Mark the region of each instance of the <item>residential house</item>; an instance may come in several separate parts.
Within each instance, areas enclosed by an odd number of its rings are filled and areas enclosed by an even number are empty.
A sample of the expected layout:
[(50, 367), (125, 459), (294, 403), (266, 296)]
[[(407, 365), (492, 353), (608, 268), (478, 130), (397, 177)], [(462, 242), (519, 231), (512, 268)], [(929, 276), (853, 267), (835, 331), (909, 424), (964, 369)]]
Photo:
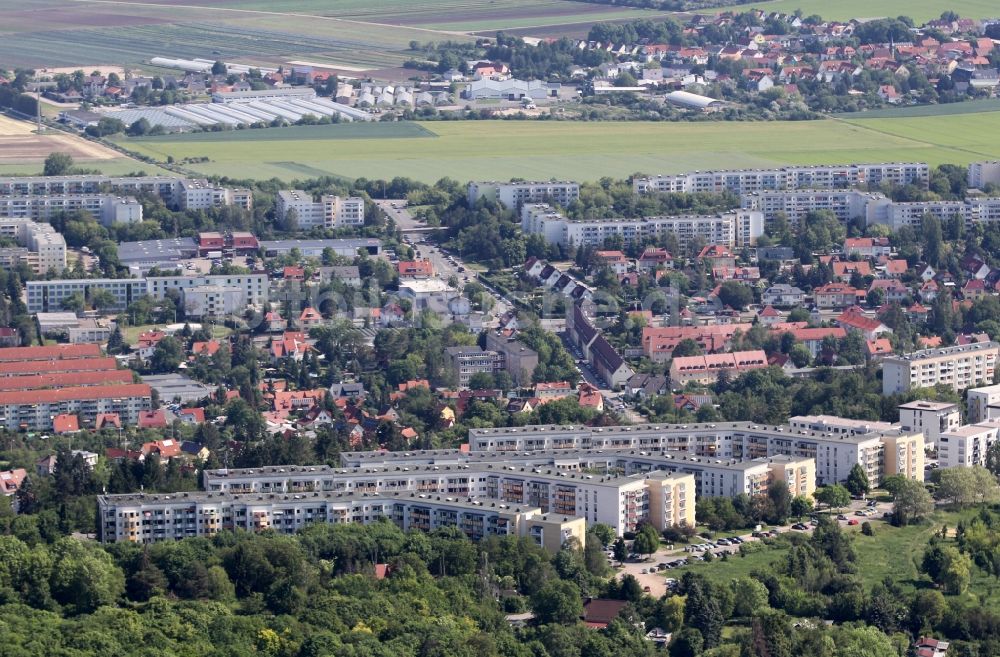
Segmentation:
[(817, 307), (824, 309), (849, 307), (865, 301), (866, 293), (864, 290), (858, 290), (846, 284), (840, 283), (830, 283), (814, 290), (815, 303)]
[(795, 337), (796, 341), (804, 345), (808, 349), (812, 359), (816, 359), (821, 355), (824, 341), (828, 338), (835, 340), (843, 339), (846, 335), (846, 330), (841, 327), (826, 327), (808, 328), (793, 329), (789, 332)]
[(637, 260), (637, 267), (640, 272), (650, 272), (660, 268), (671, 268), (673, 265), (673, 256), (663, 248), (647, 247)]
[(867, 237), (863, 238), (846, 238), (843, 247), (844, 255), (848, 257), (854, 254), (858, 254), (864, 258), (876, 258), (880, 256), (889, 256), (891, 252), (890, 240), (886, 237)]
[(866, 316), (860, 308), (852, 307), (846, 310), (839, 316), (835, 320), (838, 326), (848, 331), (855, 330), (860, 332), (866, 340), (873, 340), (882, 335), (892, 333), (892, 329), (887, 326), (876, 318)]
[(0, 494), (10, 497), (14, 495), (18, 490), (27, 476), (27, 470), (22, 468), (5, 471), (0, 471)]
[(795, 307), (803, 305), (805, 298), (805, 293), (800, 289), (794, 286), (787, 284), (775, 284), (765, 290), (762, 294), (762, 303), (769, 306), (784, 307)]

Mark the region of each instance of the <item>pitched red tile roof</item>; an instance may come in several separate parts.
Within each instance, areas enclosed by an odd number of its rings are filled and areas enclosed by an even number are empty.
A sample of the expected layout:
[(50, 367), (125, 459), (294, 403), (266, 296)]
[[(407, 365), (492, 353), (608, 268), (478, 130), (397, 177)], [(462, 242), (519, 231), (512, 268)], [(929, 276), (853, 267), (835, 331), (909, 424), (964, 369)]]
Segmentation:
[(8, 391), (0, 392), (0, 404), (28, 404), (47, 403), (72, 400), (86, 400), (128, 397), (151, 397), (151, 387), (146, 384), (119, 384), (98, 386), (73, 387), (45, 390), (23, 391)]
[(14, 361), (0, 362), (0, 376), (19, 376), (40, 374), (44, 373), (113, 370), (118, 366), (114, 357), (100, 357), (96, 358), (66, 359), (62, 360), (43, 360), (18, 362)]
[(17, 347), (0, 348), (0, 362), (15, 361), (32, 361), (36, 360), (43, 361), (97, 357), (102, 356), (100, 346), (96, 344), (69, 344), (65, 345)]
[(76, 415), (66, 414), (55, 415), (53, 419), (53, 432), (60, 434), (79, 431), (79, 420)]
[(0, 377), (0, 391), (19, 390), (33, 390), (49, 388), (95, 385), (124, 384), (133, 382), (133, 376), (131, 370), (96, 370), (98, 371), (66, 372), (9, 377)]

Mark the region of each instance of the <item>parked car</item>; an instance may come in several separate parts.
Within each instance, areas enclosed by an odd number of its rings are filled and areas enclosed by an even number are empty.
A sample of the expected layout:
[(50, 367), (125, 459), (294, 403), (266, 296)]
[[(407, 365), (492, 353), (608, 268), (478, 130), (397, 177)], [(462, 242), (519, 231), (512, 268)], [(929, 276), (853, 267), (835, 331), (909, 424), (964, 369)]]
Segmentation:
[(846, 515), (842, 514), (839, 514), (837, 517), (838, 520), (846, 520), (848, 519)]
[(859, 521), (856, 519), (850, 519), (847, 524), (851, 526), (855, 526), (859, 524)]
[(792, 529), (796, 530), (803, 531), (807, 529), (806, 525), (802, 523), (797, 523), (793, 525), (792, 524)]

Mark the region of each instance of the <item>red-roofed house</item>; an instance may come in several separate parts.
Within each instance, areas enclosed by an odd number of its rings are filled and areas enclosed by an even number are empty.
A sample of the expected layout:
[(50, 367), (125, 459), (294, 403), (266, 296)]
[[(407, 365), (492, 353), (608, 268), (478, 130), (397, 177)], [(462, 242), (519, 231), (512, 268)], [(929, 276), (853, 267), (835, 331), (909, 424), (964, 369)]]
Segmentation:
[(322, 315), (315, 309), (311, 307), (307, 307), (302, 312), (298, 320), (300, 326), (306, 329), (316, 326), (319, 326), (323, 320)]
[(22, 468), (6, 471), (0, 471), (0, 493), (6, 496), (11, 496), (15, 494), (27, 476), (27, 470)]
[(53, 432), (59, 434), (74, 433), (80, 431), (78, 415), (73, 414), (62, 414), (54, 416), (53, 420)]
[(165, 461), (175, 457), (180, 456), (182, 452), (180, 443), (173, 439), (165, 439), (146, 443), (141, 446), (140, 451), (144, 456), (158, 455), (161, 460)]
[(841, 308), (854, 305), (859, 302), (863, 303), (866, 297), (866, 292), (863, 290), (858, 290), (848, 285), (841, 283), (830, 283), (814, 290), (815, 302), (818, 308)]
[(849, 238), (845, 239), (843, 248), (845, 256), (849, 256), (855, 253), (867, 258), (873, 258), (883, 255), (888, 256), (891, 252), (890, 240), (886, 237), (867, 237), (865, 238)]
[(179, 410), (177, 414), (181, 421), (187, 424), (200, 424), (205, 422), (205, 409), (200, 407), (198, 408), (184, 408)]
[(890, 279), (879, 279), (873, 280), (868, 292), (870, 293), (874, 290), (883, 290), (885, 297), (885, 301), (891, 303), (899, 303), (905, 300), (909, 295), (909, 289), (897, 279), (892, 278)]
[(878, 360), (892, 354), (893, 352), (891, 342), (886, 338), (877, 338), (876, 340), (866, 340), (866, 355), (869, 360)]
[(892, 330), (878, 319), (865, 316), (859, 308), (853, 307), (846, 310), (835, 320), (838, 326), (846, 330), (856, 330), (862, 333), (866, 340), (873, 340), (880, 335), (892, 333)]
[(604, 266), (608, 267), (617, 275), (621, 275), (626, 273), (628, 268), (628, 260), (623, 252), (616, 250), (599, 250), (594, 252), (594, 256), (600, 266)]
[(661, 248), (647, 247), (637, 261), (637, 268), (641, 271), (648, 272), (656, 269), (659, 267), (670, 268), (673, 264), (673, 259), (670, 253)]
[(734, 378), (748, 371), (768, 368), (767, 356), (763, 350), (753, 350), (719, 354), (710, 354), (702, 356), (683, 357), (673, 358), (670, 369), (670, 378), (673, 385), (677, 388), (683, 388), (687, 383), (692, 382), (708, 385), (716, 382), (721, 373)]
[(191, 352), (193, 356), (205, 355), (206, 356), (212, 356), (218, 351), (222, 344), (215, 339), (207, 341), (200, 341), (192, 343)]
[(938, 640), (930, 637), (922, 637), (913, 645), (916, 649), (916, 657), (946, 657), (950, 642)]
[(283, 280), (289, 281), (304, 282), (305, 278), (305, 271), (303, 267), (299, 266), (287, 266), (283, 268)]
[(853, 275), (868, 276), (872, 274), (872, 270), (870, 264), (866, 261), (836, 261), (832, 263), (832, 269), (834, 278), (842, 282), (848, 282)]
[(908, 270), (908, 264), (906, 260), (902, 259), (890, 259), (886, 261), (884, 269), (884, 276), (888, 278), (901, 278)]
[(713, 269), (717, 267), (735, 267), (736, 263), (736, 258), (728, 246), (712, 244), (704, 246), (697, 257), (697, 260), (705, 263), (707, 267)]
[(761, 324), (765, 326), (770, 326), (774, 324), (782, 322), (784, 320), (784, 316), (772, 306), (768, 305), (758, 314), (758, 318)]
[(95, 429), (99, 430), (105, 428), (110, 428), (121, 429), (122, 427), (121, 419), (117, 413), (101, 413), (96, 416), (95, 421)]
[(598, 599), (588, 598), (583, 605), (583, 621), (586, 626), (591, 629), (606, 629), (609, 624), (619, 615), (628, 602), (623, 600), (605, 599)]
[(138, 428), (166, 428), (167, 424), (164, 409), (156, 409), (158, 410), (140, 411), (138, 418)]
[(593, 386), (587, 383), (581, 383), (578, 388), (578, 405), (582, 407), (592, 408), (599, 412), (603, 412), (604, 408), (604, 400), (603, 396), (599, 390)]
[(135, 348), (140, 358), (147, 361), (151, 359), (157, 345), (166, 335), (163, 331), (149, 331), (140, 334)]
[(562, 398), (568, 396), (572, 393), (572, 388), (568, 382), (563, 381), (561, 382), (539, 383), (534, 386), (533, 396), (542, 401)]
[(416, 261), (400, 261), (397, 265), (397, 272), (401, 278), (408, 278), (423, 279), (432, 277), (434, 274), (433, 266), (430, 260), (424, 259)]
[(812, 358), (814, 359), (818, 357), (822, 351), (822, 345), (824, 340), (828, 337), (839, 340), (846, 337), (846, 330), (840, 327), (821, 327), (817, 328), (801, 328), (788, 331), (795, 337), (796, 341), (802, 343), (809, 351)]

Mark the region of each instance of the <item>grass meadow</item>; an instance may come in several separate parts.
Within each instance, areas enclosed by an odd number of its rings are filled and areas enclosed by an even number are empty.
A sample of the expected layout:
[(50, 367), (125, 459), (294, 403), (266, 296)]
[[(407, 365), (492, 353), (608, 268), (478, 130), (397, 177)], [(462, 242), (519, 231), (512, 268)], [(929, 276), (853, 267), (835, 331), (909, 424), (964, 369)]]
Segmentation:
[(240, 177), (292, 179), (324, 174), (346, 177), (390, 178), (401, 175), (432, 183), (445, 175), (459, 180), (524, 178), (594, 180), (604, 176), (624, 177), (634, 173), (673, 173), (699, 169), (754, 167), (865, 161), (926, 161), (934, 165), (1000, 158), (1000, 111), (960, 115), (886, 119), (837, 119), (802, 122), (698, 122), (694, 123), (495, 121), (426, 122), (403, 128), (403, 124), (341, 125), (198, 134), (118, 140), (128, 148), (162, 162), (168, 158), (207, 157), (210, 161), (189, 166), (200, 174)]

